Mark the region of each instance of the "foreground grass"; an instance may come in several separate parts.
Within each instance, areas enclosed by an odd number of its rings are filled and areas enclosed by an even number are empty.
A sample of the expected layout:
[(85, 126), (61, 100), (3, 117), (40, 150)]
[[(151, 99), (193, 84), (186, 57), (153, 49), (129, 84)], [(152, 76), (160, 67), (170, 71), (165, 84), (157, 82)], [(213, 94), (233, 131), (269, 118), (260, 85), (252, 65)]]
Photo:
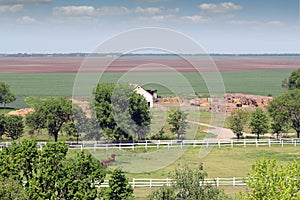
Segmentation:
[[(136, 200), (143, 200), (147, 198), (151, 193), (151, 192), (156, 190), (159, 188), (135, 188), (134, 191), (134, 195)], [(227, 186), (229, 187), (220, 187), (220, 189), (224, 190), (225, 194), (230, 197), (232, 198), (238, 193), (246, 190), (246, 187), (233, 187)]]

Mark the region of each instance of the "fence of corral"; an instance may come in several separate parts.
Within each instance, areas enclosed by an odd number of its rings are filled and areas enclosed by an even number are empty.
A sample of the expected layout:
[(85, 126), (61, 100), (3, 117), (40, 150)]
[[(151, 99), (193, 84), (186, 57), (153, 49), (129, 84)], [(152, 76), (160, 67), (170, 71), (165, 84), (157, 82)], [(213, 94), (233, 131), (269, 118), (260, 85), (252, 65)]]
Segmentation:
[[(134, 178), (128, 183), (134, 188), (139, 188), (144, 187), (149, 188), (156, 187), (171, 186), (172, 184), (172, 179), (168, 178), (163, 179), (149, 178)], [(208, 178), (204, 179), (203, 183), (199, 183), (202, 184), (206, 185), (210, 184), (218, 187), (221, 186), (233, 186), (231, 187), (240, 186), (246, 186), (246, 178), (238, 177), (234, 177), (230, 178)], [(109, 182), (110, 181), (106, 180), (102, 183), (97, 185), (97, 187), (109, 187)]]
[[(139, 141), (125, 142), (113, 143), (97, 141), (84, 141), (79, 143), (71, 141), (66, 142), (69, 146), (70, 150), (76, 149), (85, 150), (83, 149), (97, 151), (95, 150), (124, 149), (131, 149), (133, 150), (142, 148), (146, 150), (149, 148), (154, 148), (159, 149), (164, 147), (169, 149), (172, 148), (181, 148), (190, 146), (194, 148), (199, 147), (206, 147), (215, 146), (220, 148), (223, 147), (230, 147), (241, 146), (245, 147), (250, 146), (257, 146), (255, 147), (264, 146), (270, 147), (275, 146), (279, 146), (283, 147), (287, 145), (291, 145), (296, 147), (300, 145), (300, 138), (294, 138), (292, 139), (263, 139), (259, 140), (255, 139), (255, 140), (251, 139), (229, 140), (216, 139), (204, 140), (149, 140)], [(11, 142), (2, 142), (0, 145), (0, 151), (5, 146), (12, 146)], [(47, 142), (38, 142), (37, 145), (41, 150), (46, 143)]]

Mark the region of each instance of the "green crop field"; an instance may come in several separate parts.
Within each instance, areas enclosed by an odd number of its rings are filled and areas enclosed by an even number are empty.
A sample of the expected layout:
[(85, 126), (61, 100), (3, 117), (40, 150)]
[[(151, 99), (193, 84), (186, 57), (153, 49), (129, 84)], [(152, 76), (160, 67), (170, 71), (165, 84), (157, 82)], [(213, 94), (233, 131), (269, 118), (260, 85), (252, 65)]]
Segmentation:
[[(73, 91), (73, 87), (76, 74), (69, 73), (53, 74), (12, 74), (9, 73), (5, 74), (0, 74), (0, 81), (4, 81), (10, 85), (12, 90), (19, 96), (71, 96)], [(245, 93), (263, 95), (272, 95), (274, 96), (280, 94), (283, 90), (281, 87), (282, 80), (287, 77), (291, 71), (289, 70), (262, 70), (258, 71), (221, 72), (226, 91), (230, 93), (240, 92)], [(136, 73), (130, 78), (131, 82), (141, 83), (145, 78), (150, 79), (153, 77), (153, 82), (145, 85), (146, 88), (157, 88), (160, 95), (168, 95), (171, 93), (167, 86), (171, 86), (180, 91), (187, 91), (185, 87), (183, 87), (177, 81), (173, 81), (171, 73), (159, 73), (151, 72), (149, 73)], [(181, 73), (192, 86), (196, 93), (208, 93), (205, 83), (200, 74), (191, 72), (184, 72)], [(120, 80), (120, 77), (124, 74), (118, 73), (104, 73), (100, 80), (105, 82), (110, 81), (114, 82)], [(159, 84), (160, 80), (168, 78), (168, 82), (164, 80), (165, 86)], [(203, 72), (204, 76), (210, 72)]]

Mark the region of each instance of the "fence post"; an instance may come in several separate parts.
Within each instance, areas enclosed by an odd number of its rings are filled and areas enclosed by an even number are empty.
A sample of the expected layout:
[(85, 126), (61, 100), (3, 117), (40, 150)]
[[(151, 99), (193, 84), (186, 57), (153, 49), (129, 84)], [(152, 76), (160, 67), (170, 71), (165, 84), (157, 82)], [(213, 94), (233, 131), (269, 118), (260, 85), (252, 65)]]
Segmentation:
[(206, 143), (206, 148), (208, 148), (208, 140)]
[(271, 147), (271, 140), (269, 138), (268, 141), (269, 147)]
[(132, 146), (132, 150), (134, 150), (134, 142), (133, 140)]
[(281, 145), (283, 148), (283, 140), (281, 138)]
[(133, 178), (132, 183), (132, 188), (135, 188), (135, 178)]
[(42, 148), (42, 144), (40, 144), (40, 151), (42, 151), (43, 147)]
[(218, 140), (218, 144), (219, 148), (221, 147), (220, 140)]
[(294, 144), (295, 148), (296, 147), (297, 139), (293, 140), (295, 141)]
[(233, 140), (231, 140), (231, 148), (233, 148)]
[(233, 177), (233, 186), (234, 188), (236, 184), (235, 181), (235, 177)]
[(246, 140), (244, 138), (244, 147), (246, 147)]
[(195, 139), (193, 143), (193, 148), (195, 148), (196, 144), (195, 145), (196, 141)]
[(150, 178), (150, 188), (152, 188), (152, 178)]
[(219, 177), (216, 178), (216, 184), (218, 188), (219, 186)]
[(83, 145), (81, 145), (81, 151), (83, 151)]
[(147, 139), (146, 142), (145, 148), (147, 151)]

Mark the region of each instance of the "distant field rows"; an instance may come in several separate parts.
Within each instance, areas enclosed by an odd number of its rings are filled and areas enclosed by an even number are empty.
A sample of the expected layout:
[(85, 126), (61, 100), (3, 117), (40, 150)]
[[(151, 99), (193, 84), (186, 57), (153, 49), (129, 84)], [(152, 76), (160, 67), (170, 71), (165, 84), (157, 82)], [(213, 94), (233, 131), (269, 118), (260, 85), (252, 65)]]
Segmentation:
[[(3, 73), (0, 76), (0, 80), (8, 83), (16, 94), (20, 96), (71, 96), (72, 94), (74, 82), (76, 74), (72, 73), (59, 73), (25, 74)], [(291, 70), (254, 70), (252, 71), (222, 72), (221, 73), (226, 90), (229, 93), (234, 93), (238, 92), (245, 93), (263, 95), (272, 95), (274, 96), (280, 94), (283, 90), (281, 87), (282, 80), (290, 74)], [(146, 85), (146, 88), (158, 89), (158, 93), (162, 95), (170, 94), (170, 90), (167, 89), (168, 86), (160, 86), (154, 82), (159, 82), (158, 77), (169, 81), (169, 84), (180, 89), (182, 91), (187, 91), (177, 81), (173, 81), (170, 75), (172, 73), (154, 72), (150, 72), (148, 73), (135, 73), (136, 79), (136, 84), (137, 83), (146, 78), (151, 80), (153, 76), (154, 83)], [(193, 72), (180, 72), (186, 78), (197, 93), (208, 93), (205, 83), (200, 74)], [(118, 81), (123, 74), (121, 73), (105, 73), (100, 80), (105, 82), (110, 81)], [(215, 72), (202, 72), (203, 75)]]

